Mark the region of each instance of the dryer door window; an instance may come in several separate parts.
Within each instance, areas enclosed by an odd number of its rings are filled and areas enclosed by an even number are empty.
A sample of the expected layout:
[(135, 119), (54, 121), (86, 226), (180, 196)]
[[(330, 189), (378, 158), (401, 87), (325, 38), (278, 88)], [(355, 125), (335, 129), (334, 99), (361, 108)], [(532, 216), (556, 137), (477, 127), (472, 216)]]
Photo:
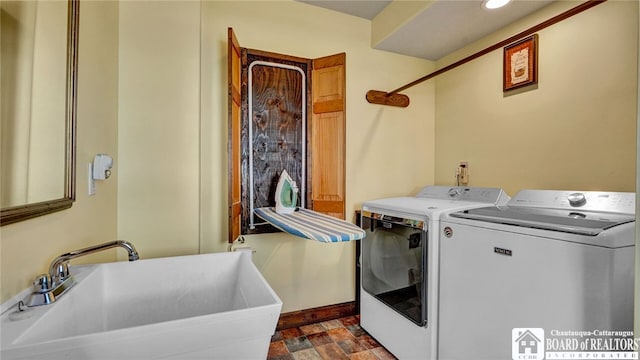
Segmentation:
[(420, 326), (424, 326), (426, 322), (426, 252), (427, 231), (412, 225), (416, 221), (402, 219), (378, 218), (363, 216), (361, 224), (363, 228), (367, 233), (361, 244), (361, 281), (363, 289), (368, 293)]

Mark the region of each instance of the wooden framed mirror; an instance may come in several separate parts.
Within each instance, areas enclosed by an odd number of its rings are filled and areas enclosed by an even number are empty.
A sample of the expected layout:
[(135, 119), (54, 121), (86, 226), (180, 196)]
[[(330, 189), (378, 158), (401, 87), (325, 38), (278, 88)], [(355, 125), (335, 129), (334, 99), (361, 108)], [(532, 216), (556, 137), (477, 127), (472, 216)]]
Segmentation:
[(0, 164), (0, 225), (5, 225), (70, 208), (75, 200), (77, 79), (78, 57), (79, 7), (80, 0), (58, 1), (9, 1), (0, 2), (1, 47), (2, 95), (0, 110), (0, 138), (2, 146)]

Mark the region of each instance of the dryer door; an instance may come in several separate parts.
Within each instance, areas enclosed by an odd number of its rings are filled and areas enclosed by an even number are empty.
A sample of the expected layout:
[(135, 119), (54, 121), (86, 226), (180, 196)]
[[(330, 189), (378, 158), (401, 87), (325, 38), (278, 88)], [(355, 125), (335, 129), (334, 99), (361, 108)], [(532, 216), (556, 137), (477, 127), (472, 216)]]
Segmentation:
[(409, 219), (405, 219), (372, 213), (363, 212), (361, 225), (367, 233), (361, 244), (361, 262), (362, 286), (365, 291), (418, 325), (422, 326), (426, 324), (426, 250), (427, 232), (423, 227), (423, 222)]

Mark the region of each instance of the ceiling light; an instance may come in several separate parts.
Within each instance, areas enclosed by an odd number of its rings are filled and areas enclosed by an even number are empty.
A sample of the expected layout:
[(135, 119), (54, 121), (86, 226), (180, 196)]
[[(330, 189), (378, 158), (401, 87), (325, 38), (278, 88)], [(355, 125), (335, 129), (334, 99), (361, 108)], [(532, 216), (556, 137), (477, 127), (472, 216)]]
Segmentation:
[(504, 6), (510, 2), (510, 0), (486, 0), (483, 2), (483, 6), (487, 9), (496, 9)]

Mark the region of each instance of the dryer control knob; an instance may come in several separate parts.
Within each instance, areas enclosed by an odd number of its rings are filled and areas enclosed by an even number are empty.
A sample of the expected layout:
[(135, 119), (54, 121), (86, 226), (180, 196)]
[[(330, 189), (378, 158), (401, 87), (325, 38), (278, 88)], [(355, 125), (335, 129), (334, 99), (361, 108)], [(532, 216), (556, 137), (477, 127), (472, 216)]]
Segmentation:
[(584, 194), (582, 193), (572, 193), (568, 195), (568, 200), (570, 205), (574, 207), (577, 207), (582, 206), (586, 204), (586, 198)]

